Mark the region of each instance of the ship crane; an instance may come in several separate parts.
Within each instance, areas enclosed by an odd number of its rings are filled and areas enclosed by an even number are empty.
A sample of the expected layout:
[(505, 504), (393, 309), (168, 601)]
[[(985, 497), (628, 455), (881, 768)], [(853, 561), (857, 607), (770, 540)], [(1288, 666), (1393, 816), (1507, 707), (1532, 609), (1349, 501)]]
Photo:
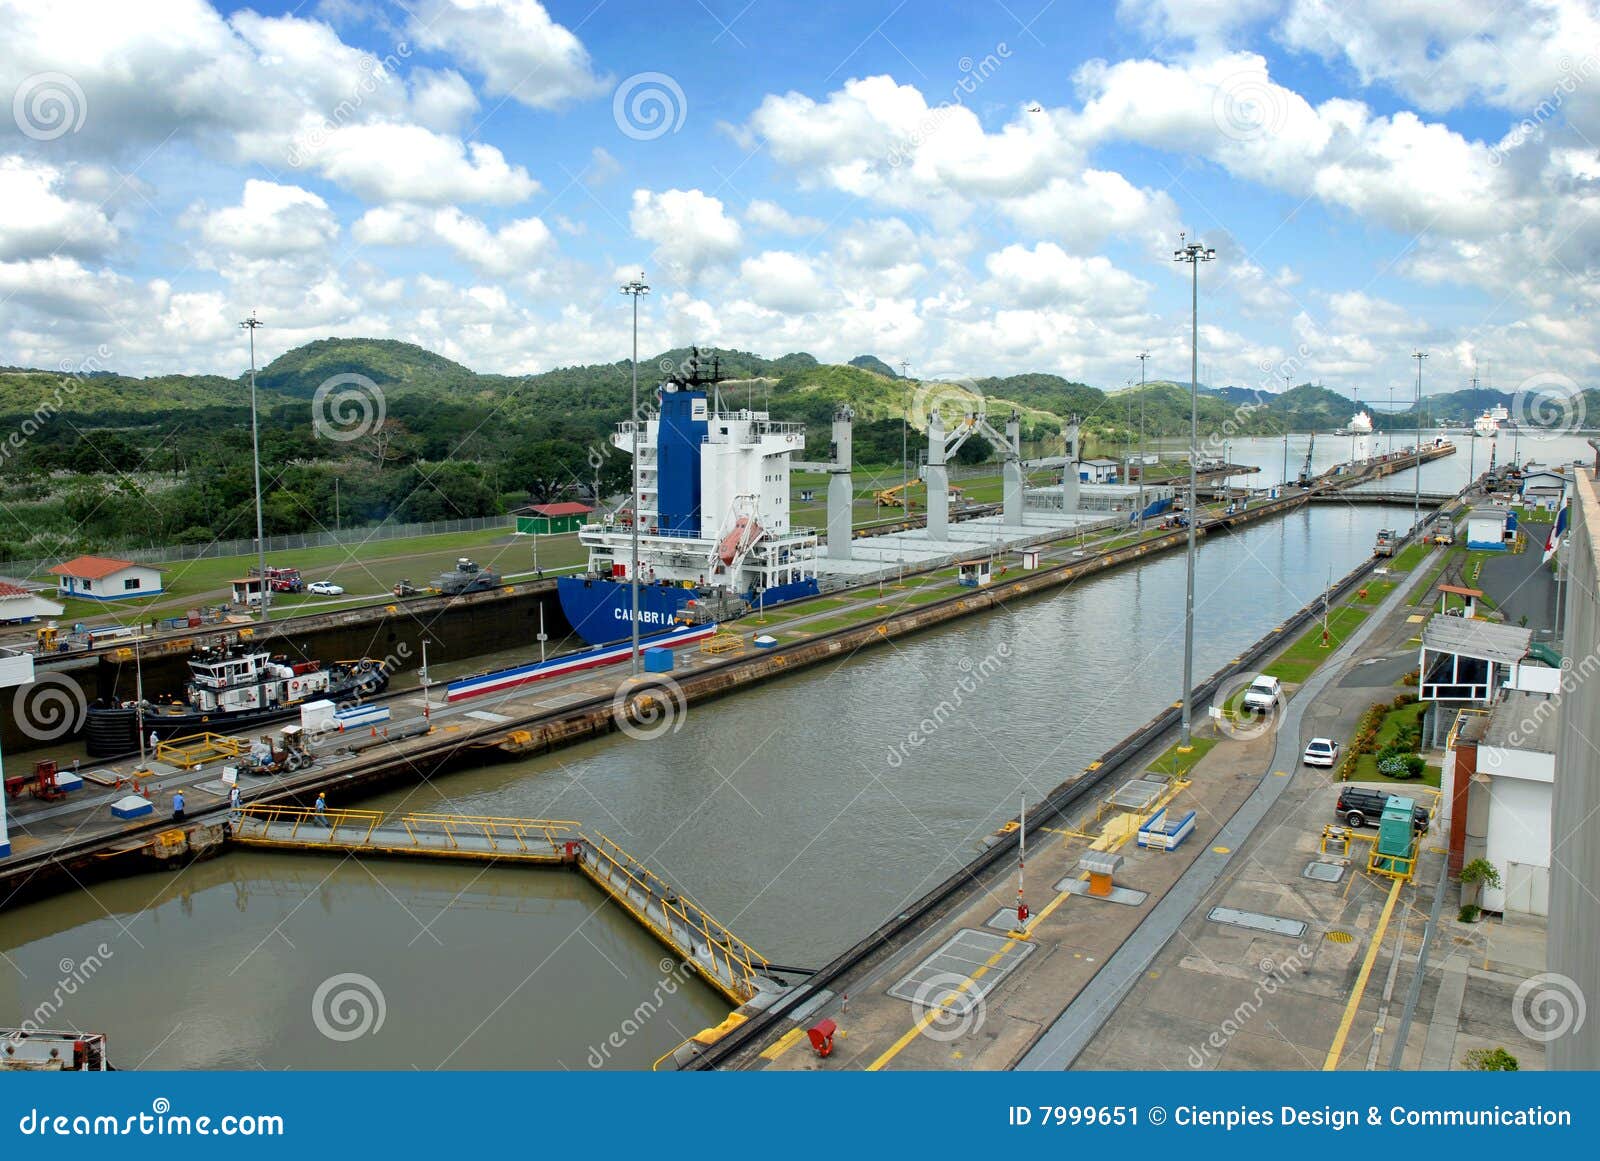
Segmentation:
[(1003, 461), (1002, 524), (1023, 525), (1023, 489), (1020, 447), (1021, 422), (1015, 410), (1009, 416), (1003, 433), (991, 425), (982, 413), (969, 412), (960, 418), (947, 435), (940, 413), (935, 409), (929, 419), (928, 436), (928, 461), (921, 476), (927, 487), (928, 538), (933, 541), (948, 540), (949, 485), (946, 464), (974, 434), (982, 434), (1000, 448)]
[(1298, 486), (1303, 488), (1310, 487), (1312, 482), (1312, 460), (1314, 447), (1315, 435), (1314, 430), (1310, 436), (1305, 460), (1298, 481)]

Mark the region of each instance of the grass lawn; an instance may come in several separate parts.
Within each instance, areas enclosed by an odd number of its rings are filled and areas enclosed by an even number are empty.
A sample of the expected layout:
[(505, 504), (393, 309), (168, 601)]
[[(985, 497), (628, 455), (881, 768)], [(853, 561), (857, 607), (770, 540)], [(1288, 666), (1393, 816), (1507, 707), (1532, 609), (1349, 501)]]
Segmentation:
[(1358, 606), (1346, 605), (1332, 609), (1329, 618), (1329, 646), (1324, 648), (1322, 642), (1323, 627), (1320, 617), (1300, 638), (1261, 671), (1290, 684), (1301, 684), (1332, 654), (1367, 617), (1369, 609)]
[[(1403, 785), (1407, 784), (1439, 787), (1441, 778), (1441, 767), (1431, 765), (1426, 767), (1422, 777), (1415, 779), (1403, 779), (1391, 778), (1378, 770), (1376, 753), (1357, 755), (1354, 779), (1360, 781), (1375, 781)], [(1417, 702), (1396, 708), (1391, 708), (1385, 715), (1376, 739), (1376, 748), (1379, 752), (1396, 741), (1402, 728), (1418, 725), (1426, 707), (1424, 703)]]
[[(268, 565), (299, 567), (308, 581), (331, 578), (344, 586), (351, 597), (388, 595), (388, 590), (403, 577), (423, 585), (453, 566), (456, 557), (466, 555), (503, 573), (532, 571), (533, 537), (513, 535), (503, 528), (476, 531), (268, 553)], [(97, 603), (68, 600), (67, 619), (82, 619), (95, 616), (139, 616), (145, 609), (179, 610), (198, 604), (220, 603), (231, 595), (230, 581), (245, 575), (258, 559), (253, 555), (163, 563), (165, 589), (161, 597), (139, 601)], [(574, 533), (539, 537), (539, 564), (547, 570), (569, 567), (586, 559)], [(273, 594), (272, 608), (279, 610), (305, 605), (336, 607), (340, 600), (305, 594)]]
[(1431, 571), (1426, 583), (1413, 592), (1408, 602), (1412, 606), (1420, 605), (1431, 597), (1444, 572), (1454, 560), (1458, 559), (1463, 550), (1453, 547), (1444, 554), (1435, 568)]
[(1416, 568), (1430, 549), (1430, 546), (1419, 543), (1413, 543), (1403, 550), (1390, 564), (1391, 571), (1400, 572), (1409, 572)]
[(1178, 743), (1170, 747), (1148, 766), (1149, 771), (1179, 777), (1186, 777), (1197, 763), (1217, 744), (1218, 738), (1209, 738), (1191, 737), (1191, 750), (1187, 753), (1180, 753)]
[[(1379, 604), (1390, 595), (1397, 586), (1398, 582), (1387, 580), (1380, 581), (1369, 581), (1359, 589), (1352, 602), (1371, 607)], [(1364, 592), (1366, 596), (1360, 596)]]
[(1426, 766), (1422, 777), (1414, 779), (1395, 779), (1378, 771), (1375, 754), (1358, 755), (1353, 781), (1386, 783), (1400, 789), (1406, 786), (1426, 786), (1437, 788), (1441, 785), (1442, 772), (1439, 766), (1430, 764)]

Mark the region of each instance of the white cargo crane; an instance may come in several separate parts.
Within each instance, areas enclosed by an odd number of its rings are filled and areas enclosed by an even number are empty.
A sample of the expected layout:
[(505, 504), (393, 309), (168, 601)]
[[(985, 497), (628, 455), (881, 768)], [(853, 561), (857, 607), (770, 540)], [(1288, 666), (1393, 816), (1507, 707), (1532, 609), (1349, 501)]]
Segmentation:
[(930, 540), (941, 541), (948, 538), (949, 485), (947, 467), (948, 458), (956, 454), (964, 443), (975, 434), (982, 434), (1001, 449), (1003, 460), (1002, 524), (1020, 527), (1023, 523), (1023, 494), (1020, 446), (1020, 417), (1014, 410), (1009, 417), (1003, 434), (990, 425), (982, 412), (968, 412), (958, 421), (955, 428), (946, 434), (942, 417), (935, 408), (930, 416), (928, 434), (928, 460), (922, 474), (927, 490), (927, 531)]

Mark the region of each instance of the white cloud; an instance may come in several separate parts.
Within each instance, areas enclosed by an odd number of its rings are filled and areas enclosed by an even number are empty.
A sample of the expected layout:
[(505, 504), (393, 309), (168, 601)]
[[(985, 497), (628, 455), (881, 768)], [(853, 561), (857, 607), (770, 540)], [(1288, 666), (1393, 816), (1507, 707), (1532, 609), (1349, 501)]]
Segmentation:
[(794, 215), (776, 203), (768, 200), (754, 199), (746, 207), (744, 218), (754, 227), (784, 234), (819, 234), (826, 228), (826, 224), (817, 218)]
[(483, 77), (487, 91), (498, 96), (509, 96), (532, 108), (552, 108), (572, 100), (594, 96), (605, 90), (605, 83), (593, 73), (589, 55), (577, 37), (551, 19), (544, 6), (534, 0), (422, 0), (413, 9), (407, 32), (422, 47), (450, 53)]
[(500, 149), (483, 142), (464, 143), (455, 137), (438, 134), (414, 124), (359, 124), (336, 128), (314, 156), (317, 167), (324, 175), (368, 200), (378, 202), (403, 201), (430, 203), (478, 202), (507, 204), (527, 199), (540, 188), (522, 166), (509, 164)]
[(554, 236), (538, 216), (513, 220), (496, 229), (452, 206), (434, 209), (413, 205), (390, 205), (368, 210), (352, 229), (356, 240), (366, 246), (411, 246), (426, 240), (437, 241), (479, 271), (503, 276), (529, 274), (554, 250)]
[(323, 250), (337, 237), (339, 226), (323, 197), (296, 186), (251, 179), (245, 183), (240, 204), (206, 214), (200, 224), (201, 237), (210, 245), (235, 253), (255, 257), (279, 257), (301, 252)]
[(1000, 302), (1025, 303), (1036, 306), (1060, 306), (1091, 307), (1102, 316), (1128, 315), (1143, 309), (1152, 287), (1118, 267), (1102, 256), (1082, 257), (1070, 255), (1054, 243), (1042, 242), (1030, 248), (1015, 243), (987, 256), (984, 264), (994, 283), (995, 299)]
[(441, 132), (458, 131), (465, 120), (478, 109), (479, 103), (468, 82), (458, 73), (452, 70), (437, 71), (424, 69), (412, 70), (410, 78), (412, 85), (411, 108), (416, 120), (425, 127)]
[(744, 291), (753, 302), (769, 309), (782, 312), (805, 312), (818, 310), (827, 302), (828, 296), (813, 261), (789, 251), (766, 251), (744, 261), (740, 268), (740, 278)]
[(0, 156), (0, 247), (0, 261), (60, 254), (77, 257), (102, 255), (118, 241), (118, 232), (100, 207), (61, 195), (57, 190), (70, 184), (61, 171), (47, 164), (15, 156)]
[(738, 254), (742, 238), (739, 223), (728, 215), (721, 200), (696, 189), (671, 189), (658, 193), (638, 188), (633, 194), (630, 224), (634, 234), (655, 246), (654, 257), (672, 268), (668, 275), (680, 281), (693, 281), (705, 268), (726, 263)]

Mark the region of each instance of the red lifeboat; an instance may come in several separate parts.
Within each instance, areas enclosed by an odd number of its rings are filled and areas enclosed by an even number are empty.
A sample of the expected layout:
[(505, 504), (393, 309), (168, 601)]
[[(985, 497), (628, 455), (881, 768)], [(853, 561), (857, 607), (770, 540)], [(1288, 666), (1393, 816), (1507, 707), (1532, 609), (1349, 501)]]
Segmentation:
[(758, 523), (746, 516), (739, 516), (729, 533), (724, 536), (720, 542), (717, 551), (718, 557), (724, 566), (730, 565), (738, 553), (741, 545), (753, 543), (761, 534), (761, 529)]

